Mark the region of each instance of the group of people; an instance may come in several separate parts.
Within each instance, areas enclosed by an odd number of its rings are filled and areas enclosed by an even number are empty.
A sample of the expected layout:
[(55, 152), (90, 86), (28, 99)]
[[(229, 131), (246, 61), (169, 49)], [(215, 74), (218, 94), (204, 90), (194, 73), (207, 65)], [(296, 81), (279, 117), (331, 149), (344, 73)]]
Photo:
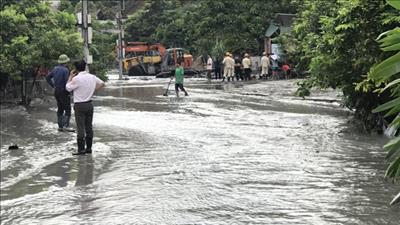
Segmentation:
[[(221, 63), (216, 60), (215, 63), (213, 59), (209, 54), (208, 57), (206, 67), (207, 73), (207, 77), (210, 81), (212, 78), (212, 73), (213, 71), (216, 79), (222, 79), (222, 81), (232, 81), (236, 78), (237, 81), (242, 80), (247, 81), (252, 79), (252, 62), (248, 53), (244, 53), (244, 57), (242, 61), (238, 55), (234, 56), (230, 53), (226, 51), (224, 58)], [(270, 78), (275, 79), (280, 79), (279, 72), (282, 71), (285, 79), (289, 79), (290, 68), (288, 64), (286, 63), (280, 68), (277, 60), (271, 59), (271, 54), (264, 52), (261, 58), (261, 70), (259, 75), (259, 79), (266, 79)]]
[(67, 66), (67, 64), (70, 60), (67, 55), (63, 54), (58, 57), (58, 65), (54, 67), (52, 71), (45, 77), (50, 86), (54, 88), (54, 94), (57, 104), (57, 115), (58, 131), (69, 131), (73, 132), (74, 130), (69, 127), (69, 125), (71, 114), (71, 93), (73, 96), (75, 119), (77, 130), (77, 144), (78, 148), (74, 155), (82, 155), (92, 153), (93, 133), (92, 127), (93, 113), (93, 105), (91, 99), (95, 91), (105, 85), (103, 81), (98, 78), (94, 75), (86, 72), (86, 63), (84, 60), (80, 60), (73, 63), (75, 69), (71, 71)]

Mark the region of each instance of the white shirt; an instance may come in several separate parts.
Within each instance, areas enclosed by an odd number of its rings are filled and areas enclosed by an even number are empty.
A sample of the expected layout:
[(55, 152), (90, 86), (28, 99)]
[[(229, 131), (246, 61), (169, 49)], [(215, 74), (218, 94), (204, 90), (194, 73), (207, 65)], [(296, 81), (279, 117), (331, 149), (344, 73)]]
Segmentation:
[(225, 57), (222, 63), (223, 63), (226, 68), (233, 68), (234, 66), (234, 61), (231, 57), (227, 56), (228, 57)]
[(96, 85), (100, 85), (104, 84), (104, 82), (94, 75), (91, 74), (85, 71), (83, 71), (79, 73), (70, 81), (66, 84), (66, 88), (69, 92), (73, 91), (73, 95), (74, 103), (85, 102), (90, 101), (96, 88)]
[(206, 69), (208, 70), (212, 70), (213, 61), (212, 58), (208, 58), (207, 63)]
[(251, 62), (249, 58), (244, 58), (242, 61), (243, 68), (247, 69), (250, 68), (251, 64)]
[(261, 59), (261, 63), (262, 67), (269, 67), (269, 62), (270, 64), (269, 59), (267, 56), (263, 56)]

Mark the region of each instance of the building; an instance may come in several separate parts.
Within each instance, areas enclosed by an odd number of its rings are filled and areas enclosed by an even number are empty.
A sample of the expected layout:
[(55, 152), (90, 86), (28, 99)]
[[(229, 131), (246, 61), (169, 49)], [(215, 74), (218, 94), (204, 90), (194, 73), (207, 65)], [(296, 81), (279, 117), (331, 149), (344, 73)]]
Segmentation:
[(277, 13), (275, 19), (269, 26), (266, 31), (265, 36), (264, 47), (264, 51), (268, 53), (274, 53), (275, 57), (279, 57), (280, 52), (279, 47), (278, 45), (274, 44), (272, 44), (272, 39), (280, 35), (280, 34), (287, 33), (291, 32), (294, 19), (296, 15), (294, 14), (281, 13)]

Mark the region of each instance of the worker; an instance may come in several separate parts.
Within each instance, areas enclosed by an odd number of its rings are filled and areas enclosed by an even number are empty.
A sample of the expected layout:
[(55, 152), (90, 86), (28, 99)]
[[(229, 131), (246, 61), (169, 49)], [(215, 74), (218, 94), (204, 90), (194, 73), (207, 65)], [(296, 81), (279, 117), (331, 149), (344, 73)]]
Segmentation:
[(207, 63), (206, 67), (207, 73), (207, 78), (210, 83), (211, 80), (211, 76), (213, 64), (213, 61), (210, 55), (208, 55)]
[(244, 71), (245, 76), (245, 80), (250, 80), (251, 70), (251, 63), (249, 54), (245, 53), (244, 58), (242, 61), (242, 63)]
[(229, 68), (230, 66), (228, 77), (228, 82), (231, 79), (233, 83), (234, 79), (234, 68), (235, 62), (233, 58), (233, 56), (230, 52), (229, 56), (228, 60), (229, 59), (228, 63), (229, 61)]
[(183, 91), (185, 94), (185, 96), (188, 96), (188, 94), (183, 85), (184, 79), (184, 69), (181, 62), (178, 62), (176, 66), (175, 73), (175, 88), (176, 96), (179, 97), (179, 89)]
[(268, 54), (265, 52), (263, 52), (263, 55), (261, 59), (261, 66), (262, 68), (261, 73), (261, 77), (266, 80), (268, 76), (268, 71), (270, 62), (269, 59)]
[(229, 57), (230, 53), (226, 51), (225, 56), (222, 62), (223, 66), (224, 64), (223, 73), (223, 78), (222, 82), (225, 81), (225, 78), (228, 78), (228, 74), (230, 74), (230, 62)]
[(46, 80), (53, 89), (54, 87), (54, 94), (57, 104), (57, 115), (58, 131), (68, 131), (72, 132), (75, 131), (71, 128), (69, 128), (69, 124), (71, 115), (71, 106), (70, 93), (66, 90), (66, 86), (70, 72), (66, 65), (70, 60), (67, 55), (61, 54), (58, 59), (58, 65), (54, 67), (52, 71), (46, 76)]
[(239, 79), (243, 80), (243, 78), (241, 72), (241, 61), (238, 55), (237, 54), (234, 58), (234, 73), (237, 81), (239, 81)]

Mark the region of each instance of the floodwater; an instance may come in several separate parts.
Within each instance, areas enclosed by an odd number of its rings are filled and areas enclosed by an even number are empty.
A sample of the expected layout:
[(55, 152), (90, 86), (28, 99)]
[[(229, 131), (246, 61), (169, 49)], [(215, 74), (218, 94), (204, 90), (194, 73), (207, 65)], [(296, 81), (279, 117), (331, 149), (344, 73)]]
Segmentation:
[[(171, 86), (168, 98), (162, 95), (169, 80), (148, 78), (125, 81), (111, 80), (106, 88), (95, 97), (94, 133), (94, 153), (89, 156), (72, 156), (75, 146), (75, 134), (57, 132), (55, 105), (53, 98), (35, 100), (31, 108), (3, 106), (1, 110), (1, 224), (286, 224), (398, 224), (400, 220), (400, 206), (390, 207), (388, 203), (400, 189), (400, 187), (384, 179), (385, 153), (380, 147), (388, 140), (381, 136), (355, 133), (348, 122), (350, 112), (334, 101), (315, 101), (319, 99), (336, 100), (340, 98), (335, 91), (318, 92), (314, 97), (314, 101), (305, 101), (293, 96), (295, 88), (294, 81), (275, 81), (231, 84), (209, 83), (201, 79), (186, 79), (186, 86), (190, 96), (176, 98)], [(7, 150), (10, 144), (18, 144), (19, 150)]]

